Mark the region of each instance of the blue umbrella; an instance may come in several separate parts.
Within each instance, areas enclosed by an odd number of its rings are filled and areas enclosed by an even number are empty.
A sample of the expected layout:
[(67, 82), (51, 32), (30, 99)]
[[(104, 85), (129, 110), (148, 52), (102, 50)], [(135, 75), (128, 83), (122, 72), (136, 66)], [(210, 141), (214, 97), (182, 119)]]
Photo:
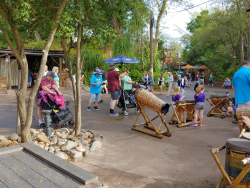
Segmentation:
[(117, 63), (115, 64), (119, 63), (123, 63), (130, 64), (140, 63), (140, 61), (138, 60), (133, 59), (122, 55), (106, 60), (104, 60), (103, 63)]

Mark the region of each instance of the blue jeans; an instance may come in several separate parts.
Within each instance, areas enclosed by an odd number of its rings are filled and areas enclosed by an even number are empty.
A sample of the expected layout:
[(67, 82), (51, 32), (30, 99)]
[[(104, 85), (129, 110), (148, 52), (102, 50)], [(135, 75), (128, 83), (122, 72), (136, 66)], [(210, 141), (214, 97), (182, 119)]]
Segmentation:
[(100, 93), (97, 94), (91, 93), (91, 98), (89, 102), (90, 103), (99, 102), (100, 100)]

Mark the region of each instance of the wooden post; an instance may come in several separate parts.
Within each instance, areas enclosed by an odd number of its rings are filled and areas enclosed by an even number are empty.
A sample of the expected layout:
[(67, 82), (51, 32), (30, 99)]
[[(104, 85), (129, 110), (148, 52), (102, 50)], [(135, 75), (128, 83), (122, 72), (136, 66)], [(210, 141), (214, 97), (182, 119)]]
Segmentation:
[(62, 57), (59, 57), (59, 67), (60, 65), (59, 69), (60, 73), (59, 86), (62, 87)]
[(11, 66), (10, 57), (8, 54), (8, 90), (11, 90)]
[[(16, 134), (20, 136), (21, 134), (21, 130), (20, 117), (18, 107), (17, 108), (17, 113), (16, 128)], [(20, 87), (21, 83), (21, 69), (18, 69), (18, 90), (19, 92), (21, 85)]]

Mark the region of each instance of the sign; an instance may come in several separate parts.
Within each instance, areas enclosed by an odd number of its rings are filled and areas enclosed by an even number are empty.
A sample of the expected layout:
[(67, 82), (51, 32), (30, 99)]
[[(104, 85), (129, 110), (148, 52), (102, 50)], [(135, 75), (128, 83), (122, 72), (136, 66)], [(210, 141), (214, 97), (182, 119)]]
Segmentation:
[(172, 57), (164, 57), (164, 63), (172, 63), (173, 59)]

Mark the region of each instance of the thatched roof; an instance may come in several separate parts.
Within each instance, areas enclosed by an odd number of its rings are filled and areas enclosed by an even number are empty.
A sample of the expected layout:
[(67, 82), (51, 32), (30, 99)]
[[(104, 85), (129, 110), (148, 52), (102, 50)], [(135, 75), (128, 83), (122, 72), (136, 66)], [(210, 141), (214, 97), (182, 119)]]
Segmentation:
[(208, 67), (204, 65), (203, 65), (198, 68), (199, 70), (204, 69), (208, 69)]
[(181, 68), (182, 69), (194, 69), (196, 68), (188, 64), (187, 65)]

